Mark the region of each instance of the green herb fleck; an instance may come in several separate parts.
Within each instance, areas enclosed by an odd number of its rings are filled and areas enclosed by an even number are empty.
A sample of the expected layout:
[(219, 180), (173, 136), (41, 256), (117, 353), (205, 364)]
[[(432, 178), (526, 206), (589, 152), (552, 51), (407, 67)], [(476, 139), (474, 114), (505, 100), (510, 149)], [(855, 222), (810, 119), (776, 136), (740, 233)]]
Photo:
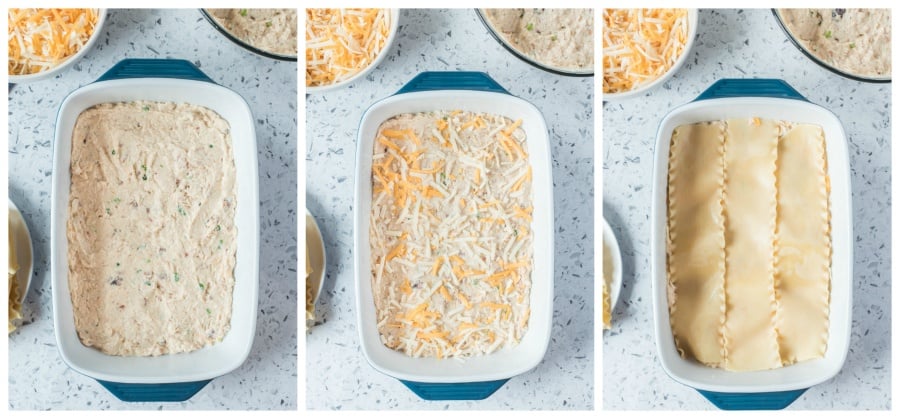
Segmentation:
[(121, 202), (121, 199), (119, 197), (115, 197), (113, 200), (113, 202), (117, 204)]
[(517, 238), (518, 234), (518, 230), (513, 230), (514, 237), (515, 235)]
[(221, 231), (221, 225), (216, 225), (216, 226), (215, 230), (217, 231)]
[(116, 155), (116, 150), (112, 150), (111, 153), (111, 155)]
[(179, 282), (180, 281), (180, 277), (178, 273), (176, 271), (174, 274), (174, 280), (175, 282)]
[(248, 13), (248, 10), (246, 9), (241, 9), (239, 12), (241, 16), (246, 17)]
[(185, 216), (187, 215), (185, 209), (180, 206), (178, 206), (177, 210), (180, 215)]
[(107, 208), (105, 209), (108, 216), (111, 216), (111, 212), (110, 208)]
[(557, 40), (557, 36), (555, 35), (551, 35), (551, 41), (555, 41)]
[(440, 173), (441, 182), (445, 185), (446, 185), (446, 174), (443, 172)]
[(532, 31), (534, 27), (533, 23), (529, 23), (526, 25), (526, 29), (529, 31)]
[(145, 173), (142, 177), (142, 180), (146, 181), (148, 178), (146, 174)]
[(142, 108), (143, 112), (144, 110), (145, 112), (150, 110), (150, 106), (148, 105), (144, 105)]
[(855, 48), (855, 43), (850, 43), (849, 48)]
[(116, 267), (120, 267), (120, 263), (118, 261), (116, 264)]
[(205, 284), (201, 283), (198, 282), (199, 287), (201, 290), (205, 289)]
[(145, 281), (145, 285), (150, 286), (151, 286), (151, 285), (150, 281)]
[(272, 22), (266, 22), (265, 25), (266, 27), (270, 27), (272, 26)]
[(832, 33), (829, 29), (828, 31), (825, 31), (824, 36), (828, 39), (830, 39), (832, 37)]
[(209, 148), (211, 149), (214, 148), (213, 144), (209, 144)]
[(206, 311), (208, 315), (211, 315), (211, 310), (208, 308), (206, 308)]

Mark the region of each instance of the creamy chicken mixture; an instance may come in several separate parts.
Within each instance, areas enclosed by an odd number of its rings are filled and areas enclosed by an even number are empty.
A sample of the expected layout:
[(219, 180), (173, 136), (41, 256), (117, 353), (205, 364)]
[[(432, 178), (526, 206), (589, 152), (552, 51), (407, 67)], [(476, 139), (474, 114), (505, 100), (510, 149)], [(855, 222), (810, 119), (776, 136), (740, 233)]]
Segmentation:
[(868, 77), (891, 77), (891, 11), (887, 9), (781, 9), (779, 12), (785, 25), (803, 47), (819, 59), (847, 73)]
[(82, 343), (111, 355), (149, 356), (193, 351), (222, 340), (230, 328), (236, 247), (236, 181), (229, 123), (209, 109), (187, 104), (140, 101), (124, 103), (104, 103), (87, 109), (78, 116), (73, 133), (70, 171), (71, 177), (67, 227), (68, 251), (68, 277), (77, 333)]
[(488, 354), (502, 348), (515, 346), (526, 332), (530, 315), (531, 274), (533, 257), (531, 172), (522, 122), (500, 116), (457, 111), (440, 111), (399, 115), (384, 122), (379, 129), (374, 145), (370, 229), (372, 287), (375, 300), (378, 330), (385, 345), (415, 357), (463, 357)]
[(582, 72), (592, 71), (594, 66), (594, 48), (593, 11), (589, 9), (484, 9), (484, 15), (490, 23), (512, 47), (524, 55), (538, 62), (551, 67)]
[(288, 56), (298, 56), (297, 34), (298, 20), (296, 9), (208, 9), (208, 11), (215, 20), (235, 37), (258, 49), (276, 54)]

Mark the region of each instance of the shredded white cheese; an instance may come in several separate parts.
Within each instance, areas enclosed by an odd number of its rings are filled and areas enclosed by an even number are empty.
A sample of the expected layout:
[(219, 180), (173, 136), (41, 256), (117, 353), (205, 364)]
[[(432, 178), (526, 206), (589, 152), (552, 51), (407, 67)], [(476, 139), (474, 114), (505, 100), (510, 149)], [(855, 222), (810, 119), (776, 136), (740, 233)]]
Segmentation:
[(528, 327), (533, 249), (531, 231), (532, 214), (531, 173), (524, 130), (520, 128), (521, 122), (494, 115), (458, 111), (401, 114), (383, 123), (378, 131), (374, 147), (372, 177), (373, 204), (370, 216), (370, 234), (372, 277), (379, 331), (384, 345), (414, 357), (459, 358), (486, 354), (518, 344)]

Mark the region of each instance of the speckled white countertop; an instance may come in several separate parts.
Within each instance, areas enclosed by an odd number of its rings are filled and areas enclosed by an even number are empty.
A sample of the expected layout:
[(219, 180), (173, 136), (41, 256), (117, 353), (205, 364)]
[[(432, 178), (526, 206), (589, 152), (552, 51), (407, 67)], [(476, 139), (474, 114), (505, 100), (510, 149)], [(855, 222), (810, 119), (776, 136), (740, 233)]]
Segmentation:
[(866, 84), (837, 76), (810, 61), (789, 42), (769, 10), (701, 10), (697, 43), (684, 67), (667, 84), (641, 97), (603, 105), (603, 134), (604, 216), (616, 232), (624, 258), (624, 289), (613, 315), (613, 329), (603, 334), (603, 409), (713, 409), (712, 405), (693, 390), (668, 378), (656, 357), (650, 290), (649, 217), (653, 152), (657, 124), (669, 110), (690, 101), (718, 79), (762, 77), (782, 78), (808, 99), (836, 113), (848, 136), (852, 177), (855, 256), (852, 335), (849, 354), (841, 372), (833, 379), (810, 389), (789, 408), (794, 409), (889, 409), (891, 405), (890, 272), (891, 84)]
[[(328, 260), (324, 291), (317, 307), (319, 322), (307, 337), (307, 357), (306, 406), (311, 409), (593, 409), (594, 378), (593, 335), (593, 79), (558, 76), (536, 69), (512, 56), (494, 41), (471, 9), (450, 10), (402, 10), (399, 36), (387, 59), (364, 79), (345, 89), (307, 97), (306, 204), (322, 227)], [(352, 252), (353, 176), (357, 126), (364, 110), (373, 103), (392, 94), (420, 72), (430, 70), (484, 70), (511, 93), (535, 104), (548, 121), (553, 162), (556, 246), (553, 330), (549, 348), (540, 366), (509, 381), (489, 399), (477, 402), (423, 402), (398, 381), (374, 370), (364, 358), (359, 345), (356, 320)]]
[[(196, 9), (174, 10), (112, 10), (97, 46), (72, 68), (53, 79), (13, 87), (9, 94), (9, 196), (21, 209), (35, 241), (35, 277), (25, 302), (25, 325), (9, 337), (9, 409), (297, 409), (296, 221), (297, 65), (257, 56), (235, 45), (211, 27)], [(58, 106), (68, 93), (97, 79), (110, 67), (123, 58), (184, 58), (192, 62), (214, 81), (239, 93), (248, 103), (255, 118), (258, 141), (260, 214), (259, 303), (255, 342), (247, 361), (236, 371), (216, 379), (186, 403), (122, 403), (95, 381), (68, 368), (58, 353), (53, 327), (49, 269), (50, 188), (53, 134)]]

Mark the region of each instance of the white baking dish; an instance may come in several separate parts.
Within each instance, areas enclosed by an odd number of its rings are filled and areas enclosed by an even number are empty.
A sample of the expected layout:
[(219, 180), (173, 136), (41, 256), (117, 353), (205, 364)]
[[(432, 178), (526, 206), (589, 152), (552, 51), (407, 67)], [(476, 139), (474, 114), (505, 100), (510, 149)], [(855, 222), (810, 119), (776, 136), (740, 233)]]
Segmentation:
[[(51, 272), (53, 311), (56, 338), (62, 358), (74, 370), (99, 380), (108, 387), (116, 385), (121, 394), (110, 388), (116, 395), (126, 399), (159, 398), (164, 393), (176, 398), (172, 392), (175, 383), (195, 383), (225, 374), (239, 367), (249, 354), (255, 333), (258, 286), (258, 178), (256, 140), (253, 117), (247, 104), (238, 94), (214, 83), (189, 62), (181, 60), (123, 60), (96, 82), (77, 89), (64, 99), (59, 110), (55, 131), (51, 211)], [(236, 209), (237, 245), (231, 328), (222, 342), (193, 352), (155, 357), (123, 357), (106, 355), (95, 349), (82, 345), (76, 333), (67, 275), (67, 248), (66, 227), (70, 182), (70, 163), (72, 131), (78, 114), (89, 107), (102, 103), (135, 100), (185, 102), (206, 107), (218, 113), (230, 124), (237, 181), (237, 205)], [(165, 386), (140, 386), (140, 384), (165, 384)]]
[[(676, 108), (663, 118), (657, 134), (654, 165), (651, 219), (652, 224), (651, 251), (652, 287), (656, 339), (660, 360), (667, 374), (677, 381), (699, 390), (720, 408), (767, 409), (786, 407), (808, 388), (825, 381), (836, 375), (841, 368), (848, 352), (851, 328), (853, 247), (850, 172), (846, 137), (841, 123), (833, 113), (807, 101), (783, 81), (767, 79), (725, 79), (716, 83), (694, 101)], [(827, 349), (823, 358), (768, 371), (732, 372), (708, 367), (680, 357), (675, 347), (670, 325), (666, 289), (667, 180), (669, 145), (673, 129), (680, 125), (704, 121), (749, 117), (758, 117), (821, 125), (825, 134), (828, 174), (831, 186), (830, 201), (833, 248), (829, 331)]]
[[(419, 75), (394, 95), (377, 102), (363, 114), (358, 133), (354, 217), (354, 249), (358, 327), (362, 349), (367, 360), (376, 370), (399, 379), (424, 399), (477, 399), (487, 397), (508, 379), (532, 369), (541, 361), (549, 343), (553, 311), (553, 203), (551, 161), (547, 127), (540, 111), (531, 104), (506, 92), (484, 73), (460, 72), (427, 72)], [(520, 343), (512, 348), (484, 356), (470, 358), (463, 361), (451, 359), (414, 358), (383, 346), (376, 325), (375, 307), (371, 288), (369, 231), (373, 143), (380, 124), (391, 117), (404, 113), (456, 109), (466, 111), (499, 114), (515, 120), (521, 119), (527, 138), (530, 163), (532, 167), (534, 256), (530, 305), (531, 315), (527, 331)]]

